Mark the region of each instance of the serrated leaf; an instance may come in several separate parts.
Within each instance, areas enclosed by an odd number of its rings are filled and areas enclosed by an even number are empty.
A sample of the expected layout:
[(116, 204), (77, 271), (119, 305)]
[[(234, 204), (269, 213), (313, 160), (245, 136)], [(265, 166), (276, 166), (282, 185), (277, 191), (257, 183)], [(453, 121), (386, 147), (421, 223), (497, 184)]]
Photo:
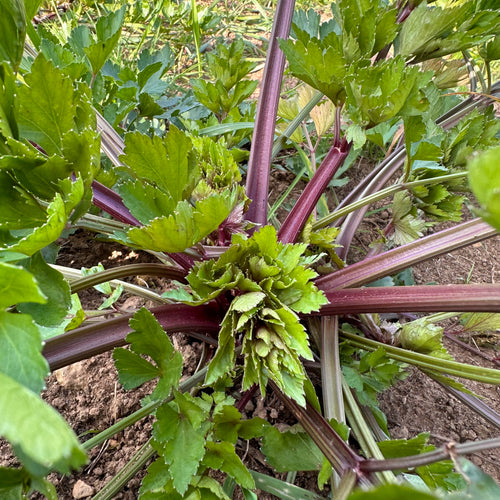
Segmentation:
[(26, 14), (23, 0), (4, 0), (2, 3), (2, 16), (0, 16), (0, 61), (7, 61), (11, 63), (14, 70), (17, 71), (22, 58), (26, 33)]
[(468, 168), (469, 183), (475, 195), (481, 206), (479, 213), (483, 219), (500, 232), (500, 147), (496, 147), (479, 154), (469, 161)]
[(427, 321), (426, 318), (423, 318), (403, 324), (400, 331), (400, 340), (403, 348), (412, 350), (445, 359), (453, 359), (448, 353), (442, 343), (443, 333), (443, 328)]
[(47, 246), (58, 238), (64, 229), (67, 221), (65, 206), (61, 196), (57, 194), (54, 199), (47, 207), (47, 218), (45, 223), (36, 228), (26, 236), (22, 237), (16, 242), (8, 245), (4, 249), (14, 252), (19, 252), (29, 256), (33, 255), (38, 251)]
[[(332, 100), (336, 106), (345, 101), (344, 82), (347, 62), (344, 57), (340, 36), (331, 31), (323, 40), (302, 35), (303, 40), (291, 41), (293, 40), (280, 40), (280, 47), (288, 60), (291, 73), (312, 87), (320, 91)], [(296, 29), (297, 33), (301, 30)]]
[(72, 305), (70, 287), (68, 283), (60, 272), (48, 265), (43, 258), (39, 251), (29, 259), (19, 263), (25, 269), (34, 275), (41, 291), (47, 298), (47, 302), (42, 304), (25, 300), (17, 306), (19, 312), (31, 315), (37, 324), (47, 327), (54, 327), (59, 325), (64, 319), (68, 313)]
[(176, 204), (170, 195), (159, 190), (154, 186), (143, 181), (137, 181), (135, 182), (128, 182), (117, 186), (117, 190), (122, 198), (124, 203), (130, 211), (141, 223), (146, 224), (155, 218), (171, 214), (174, 211)]
[(73, 128), (75, 115), (73, 82), (49, 61), (45, 60), (44, 55), (39, 55), (32, 64), (30, 73), (25, 76), (26, 85), (20, 86), (18, 90), (18, 100), (19, 104), (18, 121), (21, 136), (34, 142), (42, 147), (47, 154), (62, 154), (62, 138), (65, 133)]
[(249, 472), (236, 453), (234, 447), (231, 443), (224, 441), (218, 443), (209, 441), (206, 444), (206, 453), (203, 459), (203, 463), (214, 470), (219, 470), (226, 473), (231, 477), (241, 486), (248, 489), (255, 489), (255, 482)]
[(231, 310), (239, 312), (248, 312), (255, 308), (262, 302), (266, 295), (262, 292), (251, 292), (239, 296), (234, 299), (231, 304)]
[(399, 40), (399, 53), (406, 57), (414, 55), (413, 61), (421, 61), (442, 56), (463, 50), (488, 40), (492, 36), (498, 34), (500, 23), (500, 14), (497, 10), (483, 6), (478, 2), (467, 2), (458, 6), (443, 9), (439, 7), (430, 8), (424, 1), (410, 15), (403, 24)]
[(460, 321), (461, 319), (463, 329), (468, 332), (483, 332), (499, 330), (500, 328), (500, 313), (465, 313), (460, 316)]
[(421, 90), (428, 84), (432, 77), (432, 72), (423, 73), (416, 67), (406, 66), (404, 59), (400, 56), (387, 60), (381, 61), (372, 66), (357, 65), (351, 69), (352, 75), (346, 87), (346, 105), (350, 116), (356, 124), (370, 128), (397, 116), (414, 115), (419, 114), (426, 110), (428, 103)]
[(125, 145), (124, 154), (119, 159), (128, 166), (136, 177), (140, 179), (147, 179), (149, 183), (154, 183), (157, 187), (170, 194), (175, 203), (183, 199), (189, 195), (199, 178), (199, 173), (194, 159), (192, 142), (188, 136), (172, 125), (163, 140), (157, 136), (149, 137), (138, 132), (130, 133), (125, 136)]
[(310, 116), (314, 123), (317, 135), (320, 136), (324, 135), (332, 126), (334, 121), (335, 115), (334, 113), (335, 109), (331, 101), (325, 101), (317, 106), (310, 112)]
[[(113, 356), (119, 376), (119, 380), (126, 389), (131, 389), (137, 387), (146, 381), (159, 377), (160, 381), (149, 398), (154, 400), (167, 398), (172, 389), (177, 387), (182, 373), (182, 355), (175, 350), (169, 338), (153, 315), (147, 309), (142, 308), (130, 319), (130, 327), (134, 330), (126, 336), (126, 340), (130, 345), (130, 352), (123, 349), (115, 349)], [(141, 356), (148, 356), (154, 361), (156, 366), (146, 360)]]
[[(178, 411), (174, 402), (158, 408), (156, 415), (157, 419), (153, 427), (153, 437), (157, 442), (155, 447), (165, 461), (170, 467), (170, 472), (175, 489), (181, 494), (185, 493), (202, 460), (205, 453), (205, 436), (207, 422), (202, 426), (196, 429), (192, 426), (191, 421)], [(206, 421), (208, 415), (199, 408), (200, 414), (200, 421)]]
[(286, 431), (281, 432), (273, 426), (265, 427), (262, 442), (262, 451), (266, 457), (266, 459), (278, 472), (320, 470), (323, 462), (323, 455), (310, 436), (300, 428), (293, 427)]
[(35, 393), (41, 392), (45, 385), (44, 379), (49, 371), (47, 362), (41, 353), (42, 345), (40, 332), (30, 316), (25, 314), (14, 314), (0, 310), (0, 371), (12, 378), (15, 382), (25, 386)]
[(87, 56), (91, 64), (93, 74), (96, 75), (102, 67), (114, 49), (120, 37), (122, 27), (125, 17), (126, 7), (122, 5), (122, 8), (110, 13), (106, 16), (100, 17), (96, 24), (96, 33), (97, 41), (89, 46), (85, 46), (83, 50)]
[(177, 204), (175, 212), (170, 216), (154, 219), (149, 225), (139, 228), (134, 228), (128, 231), (127, 235), (133, 243), (143, 248), (150, 250), (169, 252), (181, 252), (199, 242), (213, 231), (228, 217), (235, 203), (235, 196), (227, 191), (220, 194), (214, 194), (197, 202), (194, 209), (188, 201), (182, 201)]
[(18, 303), (22, 300), (40, 303), (45, 303), (47, 299), (39, 287), (35, 277), (31, 273), (20, 267), (11, 264), (0, 262), (0, 283), (2, 283), (0, 294), (0, 310)]
[(85, 464), (87, 459), (86, 455), (72, 430), (58, 413), (44, 402), (34, 393), (5, 374), (0, 372), (0, 435), (4, 436), (12, 445), (29, 470), (36, 475), (45, 475), (48, 469), (55, 469), (63, 473), (67, 473), (72, 469), (76, 469)]

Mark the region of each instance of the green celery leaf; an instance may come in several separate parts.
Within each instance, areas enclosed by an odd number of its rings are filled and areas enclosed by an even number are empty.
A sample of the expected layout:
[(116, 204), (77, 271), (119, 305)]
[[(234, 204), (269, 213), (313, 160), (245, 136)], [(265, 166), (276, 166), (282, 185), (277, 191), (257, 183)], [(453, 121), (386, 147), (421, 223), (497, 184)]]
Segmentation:
[(121, 30), (125, 17), (126, 7), (122, 5), (122, 8), (110, 13), (106, 16), (99, 18), (96, 25), (96, 33), (97, 41), (89, 46), (84, 47), (84, 51), (91, 63), (93, 75), (97, 74), (113, 51), (121, 35)]
[[(120, 383), (127, 389), (133, 389), (144, 383), (157, 377), (161, 378), (156, 388), (148, 399), (155, 400), (167, 398), (173, 388), (177, 387), (182, 373), (182, 355), (175, 350), (169, 338), (153, 315), (147, 309), (143, 308), (136, 312), (130, 322), (130, 327), (134, 330), (126, 336), (126, 340), (130, 345), (130, 350), (120, 348), (114, 349), (113, 356), (119, 376)], [(148, 356), (154, 361), (155, 365), (146, 360), (143, 356)]]
[(400, 340), (403, 348), (445, 359), (453, 360), (446, 350), (442, 342), (443, 334), (443, 327), (438, 326), (430, 322), (429, 323), (425, 317), (403, 324), (400, 331)]
[(18, 188), (19, 187), (10, 174), (0, 171), (0, 212), (2, 215), (2, 219), (0, 223), (0, 228), (12, 230), (21, 229), (40, 225), (46, 220), (46, 214), (40, 204), (26, 193)]
[(367, 128), (373, 127), (396, 116), (417, 115), (426, 110), (429, 103), (421, 91), (433, 77), (431, 72), (422, 73), (417, 67), (406, 66), (404, 59), (400, 56), (394, 58), (382, 61), (370, 66), (362, 64), (356, 65), (351, 69), (352, 75), (346, 88), (347, 96), (346, 104), (349, 115), (356, 123)]
[[(17, 91), (16, 79), (12, 67), (6, 62), (0, 62), (0, 139), (2, 134), (6, 138), (18, 138), (18, 133), (14, 102)], [(0, 153), (7, 153), (7, 150), (3, 151), (4, 148), (0, 140)]]
[(170, 195), (159, 190), (153, 185), (143, 181), (136, 181), (121, 184), (116, 188), (122, 198), (124, 203), (130, 211), (142, 224), (146, 224), (155, 218), (172, 214), (175, 209), (176, 204)]
[[(205, 433), (211, 424), (207, 421), (209, 412), (195, 403), (195, 398), (188, 395), (176, 393), (176, 400), (159, 408), (156, 414), (157, 420), (153, 426), (154, 447), (170, 467), (169, 471), (173, 480), (173, 486), (181, 495), (185, 493), (205, 454)], [(181, 411), (177, 403), (181, 399), (184, 407), (189, 402), (190, 419)], [(192, 424), (193, 419), (202, 424), (195, 428)], [(196, 406), (199, 414), (195, 420), (193, 415)]]
[(149, 137), (138, 132), (130, 133), (125, 136), (125, 147), (124, 154), (119, 158), (132, 172), (138, 179), (146, 179), (171, 196), (175, 203), (184, 199), (189, 195), (199, 179), (199, 171), (195, 161), (191, 139), (184, 133), (172, 125), (163, 140), (157, 136)]
[(29, 259), (18, 263), (26, 270), (32, 273), (35, 277), (42, 293), (47, 297), (47, 302), (43, 304), (29, 301), (25, 299), (18, 306), (19, 312), (23, 313), (30, 314), (37, 324), (48, 327), (53, 327), (59, 325), (65, 318), (72, 306), (70, 287), (68, 283), (60, 272), (48, 265), (43, 258), (39, 251)]
[(220, 442), (214, 442), (208, 441), (206, 444), (206, 452), (203, 458), (203, 463), (214, 470), (219, 470), (226, 473), (236, 481), (241, 486), (248, 489), (254, 489), (255, 485), (254, 480), (247, 469), (238, 456), (235, 451), (234, 445), (226, 441)]
[(47, 154), (62, 154), (62, 138), (64, 134), (72, 129), (74, 125), (74, 117), (76, 113), (74, 98), (73, 82), (49, 61), (45, 60), (44, 55), (39, 55), (32, 64), (30, 73), (25, 76), (26, 85), (20, 86), (18, 90), (19, 107), (18, 112), (18, 120), (21, 136), (34, 142), (42, 147)]
[(134, 244), (149, 250), (169, 252), (181, 252), (199, 242), (213, 231), (228, 217), (235, 203), (235, 194), (227, 191), (218, 194), (214, 194), (197, 202), (194, 209), (188, 201), (182, 201), (177, 204), (175, 212), (169, 216), (154, 219), (149, 225), (129, 230), (127, 235)]
[(323, 461), (323, 455), (310, 436), (299, 427), (297, 426), (292, 427), (285, 431), (281, 432), (273, 426), (269, 426), (264, 429), (262, 444), (262, 451), (270, 465), (275, 468), (278, 472), (299, 471), (313, 470), (317, 471), (321, 469)]
[(467, 482), (467, 485), (464, 491), (451, 494), (444, 498), (448, 500), (465, 500), (473, 498), (484, 500), (495, 500), (500, 498), (500, 487), (491, 476), (487, 475), (479, 468), (471, 462), (462, 457), (457, 457), (458, 463), (463, 474)]
[(7, 61), (11, 63), (14, 70), (18, 70), (23, 54), (24, 46), (24, 42), (26, 34), (26, 14), (23, 0), (4, 0), (2, 3), (2, 14), (0, 17), (0, 61)]
[(31, 273), (21, 268), (11, 264), (0, 262), (0, 283), (2, 283), (0, 294), (0, 309), (6, 308), (22, 301), (36, 302), (41, 304), (46, 302), (47, 298), (39, 287), (36, 279)]
[(44, 379), (49, 371), (47, 362), (41, 353), (42, 343), (40, 332), (29, 315), (23, 314), (15, 314), (0, 310), (0, 350), (1, 356), (0, 371), (18, 383), (23, 385), (35, 393), (41, 392), (45, 385)]
[(463, 330), (469, 332), (483, 332), (500, 330), (500, 313), (463, 313), (460, 317), (462, 324)]
[(14, 447), (16, 452), (31, 473), (38, 475), (45, 475), (48, 469), (55, 469), (61, 472), (66, 473), (83, 465), (87, 462), (87, 457), (71, 428), (56, 411), (44, 402), (34, 393), (5, 374), (0, 372), (0, 435), (4, 436)]
[(413, 61), (422, 61), (461, 51), (488, 40), (494, 35), (497, 35), (500, 25), (500, 14), (497, 10), (485, 8), (479, 1), (470, 1), (456, 7), (445, 8), (435, 7), (430, 8), (426, 2), (422, 2), (410, 15), (402, 25), (398, 46), (398, 52), (405, 57), (414, 56)]
[(500, 232), (500, 147), (496, 147), (479, 154), (471, 159), (468, 164), (469, 183), (481, 207), (479, 213), (483, 219)]
[(361, 490), (354, 492), (346, 498), (349, 500), (400, 500), (404, 499), (413, 500), (437, 500), (440, 498), (430, 493), (423, 492), (406, 485), (394, 484), (386, 484), (367, 491), (366, 489)]
[(47, 207), (47, 218), (44, 224), (37, 227), (29, 234), (8, 245), (5, 249), (15, 252), (23, 253), (29, 257), (38, 251), (47, 246), (58, 238), (64, 229), (67, 221), (66, 212), (63, 200), (61, 196), (57, 194), (54, 199)]
[(395, 232), (393, 236), (394, 243), (399, 246), (413, 241), (423, 236), (425, 227), (425, 221), (414, 214), (411, 197), (407, 191), (400, 191), (394, 195), (393, 208), (393, 215), (392, 219)]
[[(332, 31), (323, 39), (311, 38), (303, 32), (298, 41), (287, 40), (280, 40), (280, 47), (288, 60), (291, 73), (312, 87), (320, 91), (332, 100), (335, 105), (343, 103), (345, 99), (344, 81), (345, 83), (347, 61), (344, 56), (341, 37)], [(300, 32), (297, 27), (296, 32)]]

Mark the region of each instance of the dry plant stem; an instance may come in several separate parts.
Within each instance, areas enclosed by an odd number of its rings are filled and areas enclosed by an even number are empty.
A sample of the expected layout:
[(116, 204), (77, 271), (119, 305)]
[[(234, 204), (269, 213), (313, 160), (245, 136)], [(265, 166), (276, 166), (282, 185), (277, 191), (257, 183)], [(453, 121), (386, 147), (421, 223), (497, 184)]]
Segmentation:
[[(125, 345), (125, 337), (130, 332), (129, 321), (132, 315), (125, 315), (122, 317), (110, 320), (100, 324), (78, 328), (66, 333), (48, 340), (45, 345), (42, 353), (48, 361), (51, 371), (107, 351), (115, 347)], [(185, 332), (196, 338), (217, 346), (217, 341), (206, 334), (218, 334), (221, 318), (217, 308), (213, 305), (204, 305), (194, 308), (188, 305), (178, 304), (167, 304), (150, 310), (167, 332)]]
[(359, 466), (359, 470), (365, 473), (369, 473), (386, 470), (408, 469), (422, 466), (448, 459), (453, 458), (458, 455), (465, 455), (495, 448), (500, 448), (500, 437), (484, 440), (459, 444), (452, 442), (446, 444), (440, 449), (414, 456), (383, 460), (363, 460)]
[(247, 220), (263, 225), (267, 224), (267, 210), (270, 166), (275, 130), (277, 111), (285, 62), (285, 57), (279, 46), (278, 39), (287, 39), (289, 34), (296, 0), (279, 0), (276, 9), (264, 73), (259, 97), (247, 175), (246, 188), (246, 194), (252, 201), (246, 216)]
[(497, 235), (496, 230), (478, 218), (425, 237), (419, 240), (385, 252), (381, 254), (350, 265), (342, 269), (325, 276), (318, 278), (315, 282), (318, 287), (326, 292), (350, 287), (361, 286), (375, 280), (395, 273), (412, 266), (412, 265), (453, 250), (458, 249)]
[(489, 357), (476, 347), (476, 348), (456, 338), (456, 335), (448, 332), (444, 332), (444, 336), (464, 349), (500, 367), (500, 361), (497, 359)]
[(325, 293), (330, 303), (322, 307), (319, 312), (311, 314), (351, 314), (401, 312), (436, 312), (447, 311), (478, 312), (500, 312), (500, 285), (489, 284), (467, 285), (433, 285), (381, 287), (372, 287), (329, 291)]

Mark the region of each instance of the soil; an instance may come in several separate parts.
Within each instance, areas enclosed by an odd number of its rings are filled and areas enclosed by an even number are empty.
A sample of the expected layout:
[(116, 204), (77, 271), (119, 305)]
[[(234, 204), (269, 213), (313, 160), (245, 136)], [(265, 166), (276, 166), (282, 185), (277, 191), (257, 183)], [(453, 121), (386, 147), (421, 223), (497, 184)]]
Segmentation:
[[(386, 413), (392, 438), (409, 438), (425, 431), (430, 433), (432, 443), (438, 446), (448, 443), (484, 439), (498, 436), (498, 429), (457, 400), (437, 383), (417, 370), (410, 370), (410, 376), (380, 397), (382, 410)], [(140, 408), (140, 400), (152, 390), (150, 384), (135, 391), (125, 391), (119, 384), (110, 352), (56, 371), (47, 380), (47, 388), (41, 396), (60, 412), (82, 439), (104, 429), (118, 420)], [(132, 457), (150, 436), (152, 419), (144, 419), (90, 452), (88, 465), (80, 472), (71, 476), (52, 475), (48, 478), (56, 485), (60, 499), (88, 498), (103, 487)], [(416, 284), (433, 283), (498, 283), (500, 279), (500, 237), (495, 237), (462, 250), (439, 257), (415, 267), (414, 276)], [(69, 238), (61, 248), (57, 263), (75, 268), (88, 267), (101, 263), (107, 268), (129, 263), (155, 260), (150, 255), (98, 240), (92, 234), (79, 230)], [(470, 351), (451, 341), (447, 341), (447, 347), (458, 361), (498, 368), (497, 364), (484, 360), (478, 353), (498, 359), (499, 335), (494, 332), (487, 338), (472, 337), (461, 340), (470, 345)], [(257, 395), (245, 408), (245, 417), (259, 416), (277, 422), (295, 423), (272, 393), (263, 401)], [(193, 373), (200, 357), (201, 345), (180, 334), (172, 336), (175, 346), (184, 356), (186, 374)], [(357, 240), (357, 251), (362, 252), (368, 249), (369, 241), (388, 223), (383, 213), (363, 224)], [(469, 457), (485, 471), (500, 482), (500, 451), (492, 449)], [(482, 398), (485, 403), (500, 413), (500, 388), (464, 381), (465, 385)], [(274, 473), (256, 447), (240, 450), (248, 468), (270, 474)], [(131, 500), (136, 498), (144, 472), (132, 479), (114, 498)], [(85, 309), (95, 309), (102, 303), (103, 295), (91, 289), (80, 294)], [(116, 306), (120, 312), (135, 310), (142, 305), (150, 305), (138, 298), (125, 295)], [(296, 484), (311, 490), (316, 490), (315, 477), (311, 474), (298, 474)], [(15, 463), (7, 443), (0, 443), (0, 465), (11, 465)], [(163, 291), (167, 285), (161, 280), (140, 277), (141, 284), (147, 283), (152, 289)], [(275, 175), (273, 187), (276, 192), (281, 192), (279, 184), (288, 181), (286, 172)], [(277, 497), (258, 491), (258, 499), (269, 500)], [(291, 195), (298, 197), (300, 187)], [(284, 480), (285, 475), (274, 474)]]

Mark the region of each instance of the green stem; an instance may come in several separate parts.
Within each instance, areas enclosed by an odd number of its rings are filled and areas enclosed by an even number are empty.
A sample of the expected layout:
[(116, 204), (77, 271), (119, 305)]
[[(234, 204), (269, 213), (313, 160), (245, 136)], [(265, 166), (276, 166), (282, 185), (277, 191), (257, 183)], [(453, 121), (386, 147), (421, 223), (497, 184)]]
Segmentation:
[(124, 486), (131, 479), (139, 472), (154, 455), (156, 452), (151, 445), (151, 437), (134, 455), (130, 461), (95, 495), (93, 496), (93, 500), (112, 500), (115, 496)]
[[(346, 412), (349, 422), (351, 428), (366, 457), (381, 460), (385, 459), (374, 438), (370, 429), (367, 425), (363, 416), (350, 388), (347, 384), (344, 377), (342, 377), (342, 385), (344, 397), (346, 405)], [(392, 483), (396, 482), (396, 476), (390, 471), (384, 471), (379, 475), (379, 479), (385, 483)]]
[(143, 275), (148, 275), (160, 277), (165, 277), (178, 280), (184, 280), (186, 273), (180, 269), (162, 264), (154, 263), (140, 263), (136, 264), (131, 264), (104, 270), (84, 277), (78, 271), (79, 277), (71, 282), (71, 292), (74, 293), (87, 288), (116, 279), (125, 277)]
[(398, 192), (405, 189), (411, 189), (419, 186), (436, 184), (452, 180), (463, 178), (467, 177), (467, 172), (461, 172), (433, 178), (423, 179), (416, 181), (395, 184), (373, 194), (360, 199), (316, 221), (313, 225), (313, 230), (317, 230), (329, 225), (335, 221), (365, 206), (381, 200)]
[(391, 358), (401, 362), (411, 364), (425, 370), (432, 372), (436, 372), (496, 385), (500, 385), (500, 372), (499, 370), (476, 366), (445, 359), (442, 359), (392, 346), (343, 331), (341, 331), (341, 336), (352, 346), (371, 351), (374, 351), (381, 347), (385, 350), (386, 354)]
[[(83, 448), (87, 451), (100, 444), (140, 420), (151, 414), (160, 406), (172, 400), (173, 396), (170, 396), (163, 400), (151, 402), (108, 428), (100, 433), (96, 435), (82, 444)], [(179, 384), (179, 392), (186, 392), (202, 382), (206, 374), (208, 367), (205, 367), (184, 381)]]

